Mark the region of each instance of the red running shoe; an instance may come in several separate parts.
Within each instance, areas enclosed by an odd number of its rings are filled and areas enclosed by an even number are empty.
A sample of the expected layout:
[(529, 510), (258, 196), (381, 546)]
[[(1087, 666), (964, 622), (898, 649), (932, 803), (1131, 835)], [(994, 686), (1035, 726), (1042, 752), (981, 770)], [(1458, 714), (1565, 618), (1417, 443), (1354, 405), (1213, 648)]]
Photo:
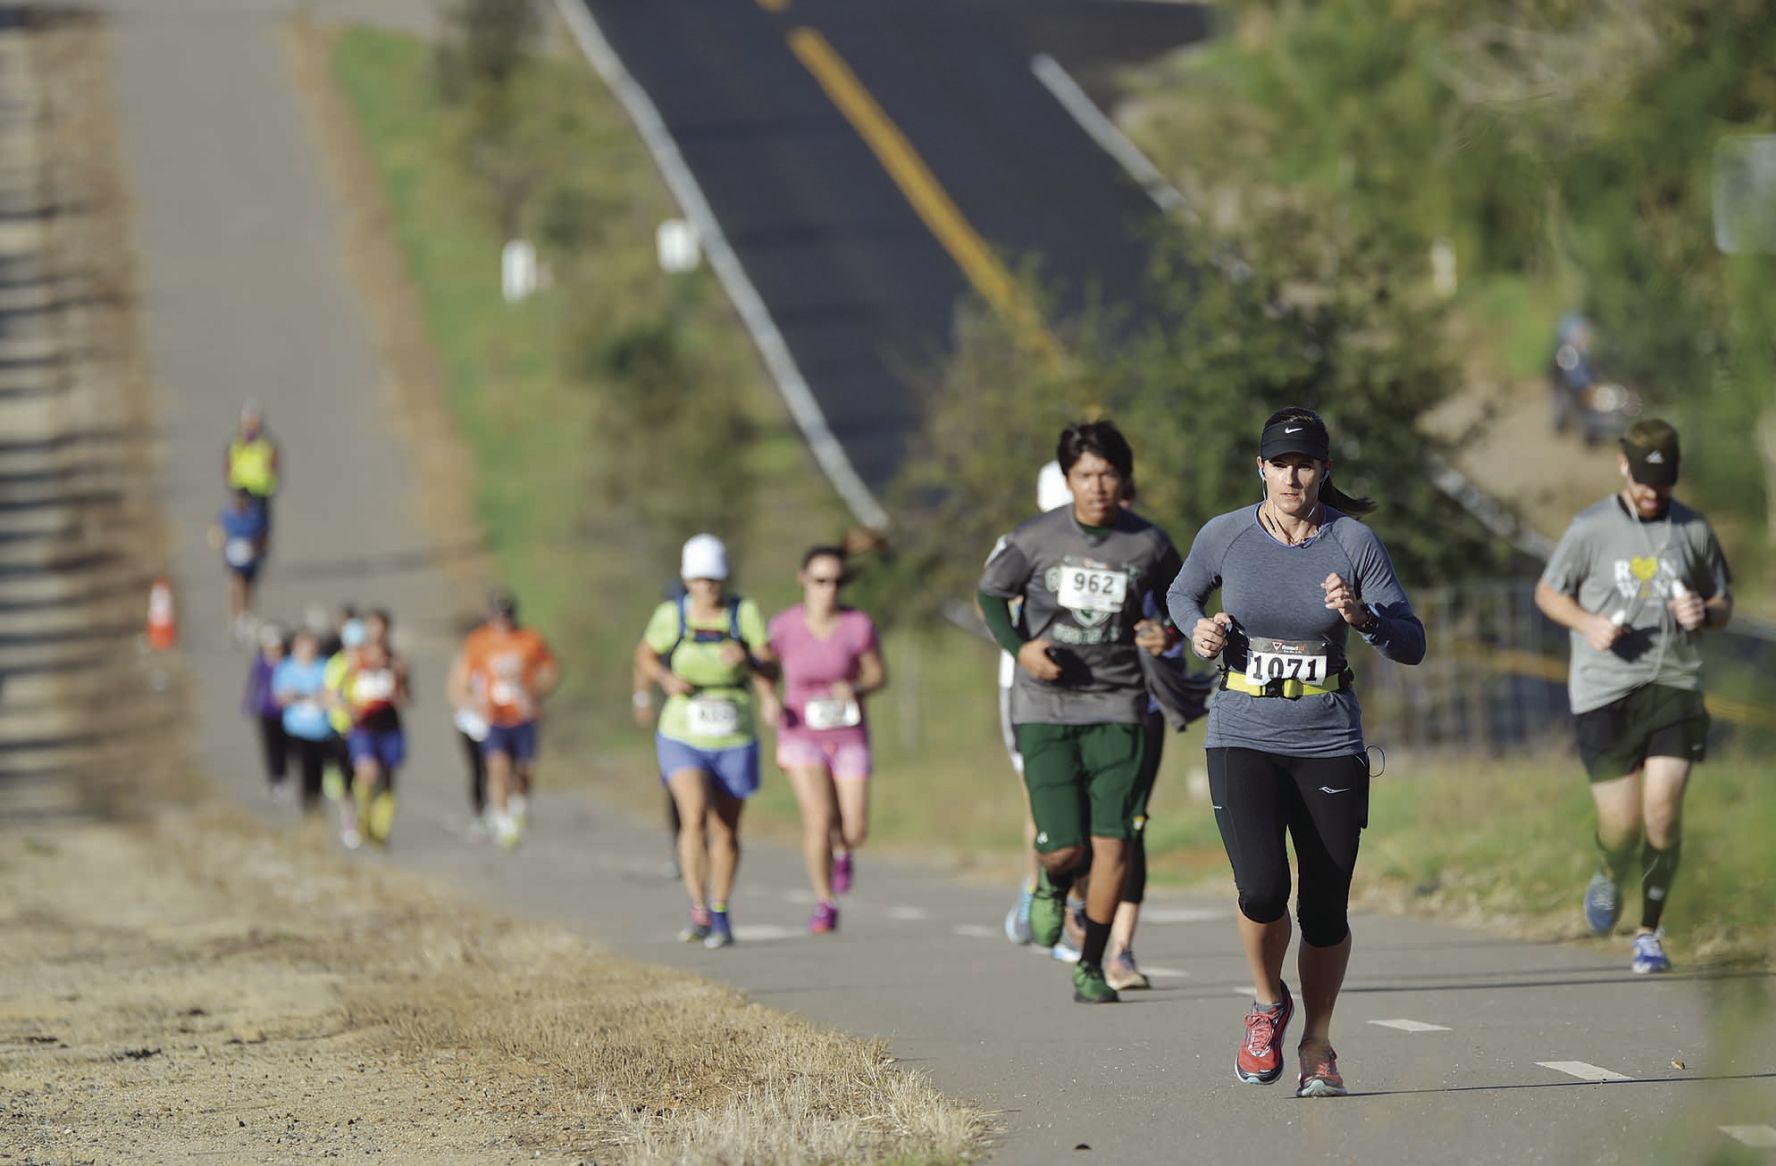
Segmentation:
[(1311, 1046), (1304, 1042), (1298, 1049), (1301, 1067), (1297, 1093), (1297, 1097), (1332, 1097), (1345, 1096), (1347, 1091), (1338, 1069), (1337, 1055), (1329, 1045), (1322, 1042)]
[(1294, 1012), (1293, 999), (1285, 981), (1281, 986), (1282, 1002), (1269, 1008), (1254, 1005), (1245, 1018), (1245, 1033), (1236, 1057), (1236, 1074), (1241, 1081), (1250, 1084), (1268, 1084), (1277, 1081), (1283, 1070), (1282, 1046), (1285, 1032)]

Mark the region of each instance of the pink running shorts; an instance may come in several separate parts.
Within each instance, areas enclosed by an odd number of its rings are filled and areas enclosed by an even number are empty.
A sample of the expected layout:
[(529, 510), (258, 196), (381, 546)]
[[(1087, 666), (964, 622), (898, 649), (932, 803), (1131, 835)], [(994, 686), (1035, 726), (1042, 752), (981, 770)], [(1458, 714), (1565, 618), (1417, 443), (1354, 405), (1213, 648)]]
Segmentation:
[(780, 730), (777, 749), (777, 763), (782, 769), (826, 767), (836, 780), (859, 781), (869, 778), (872, 772), (872, 758), (867, 735), (835, 732), (801, 733)]

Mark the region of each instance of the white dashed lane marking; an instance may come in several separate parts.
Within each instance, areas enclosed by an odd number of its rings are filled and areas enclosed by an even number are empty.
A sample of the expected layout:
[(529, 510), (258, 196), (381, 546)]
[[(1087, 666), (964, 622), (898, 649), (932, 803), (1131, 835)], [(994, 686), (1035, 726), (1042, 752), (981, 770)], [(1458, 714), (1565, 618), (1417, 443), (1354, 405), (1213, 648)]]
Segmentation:
[(1175, 924), (1209, 922), (1226, 919), (1230, 914), (1225, 911), (1211, 910), (1196, 908), (1147, 908), (1142, 911), (1140, 919), (1143, 924)]
[(1630, 1081), (1631, 1077), (1581, 1061), (1555, 1061), (1553, 1062), (1536, 1062), (1541, 1066), (1586, 1081), (1602, 1082), (1611, 1081)]
[(1448, 1027), (1414, 1020), (1401, 1018), (1402, 1019), (1382, 1019), (1369, 1021), (1370, 1024), (1410, 1033), (1431, 1032), (1443, 1032), (1452, 1031)]
[(1003, 933), (1001, 929), (979, 924), (961, 924), (953, 926), (952, 931), (955, 935), (971, 938), (997, 938), (1002, 937)]
[(1719, 1127), (1723, 1133), (1749, 1147), (1763, 1149), (1776, 1148), (1776, 1129), (1768, 1125), (1730, 1125)]
[(888, 916), (893, 919), (904, 921), (920, 921), (929, 918), (929, 913), (921, 908), (906, 906), (898, 906), (889, 909)]
[(1140, 969), (1151, 977), (1170, 978), (1186, 978), (1191, 975), (1188, 971), (1143, 964)]
[(774, 925), (764, 924), (762, 925), (738, 925), (734, 927), (734, 934), (738, 942), (771, 942), (799, 938), (805, 933), (795, 929)]

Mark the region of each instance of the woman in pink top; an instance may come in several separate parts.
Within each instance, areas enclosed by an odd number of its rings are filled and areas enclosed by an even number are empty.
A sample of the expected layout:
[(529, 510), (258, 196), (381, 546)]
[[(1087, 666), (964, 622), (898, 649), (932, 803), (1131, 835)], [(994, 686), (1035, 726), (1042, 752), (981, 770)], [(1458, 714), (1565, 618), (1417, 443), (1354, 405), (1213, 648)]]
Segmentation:
[(769, 624), (769, 644), (781, 663), (785, 691), (778, 727), (778, 764), (787, 774), (798, 799), (804, 823), (804, 854), (818, 904), (808, 926), (815, 935), (836, 930), (839, 921), (833, 895), (849, 890), (853, 872), (851, 852), (865, 840), (868, 823), (868, 780), (872, 766), (863, 699), (886, 685), (886, 670), (873, 622), (863, 612), (841, 607), (837, 599), (844, 580), (845, 552), (839, 547), (820, 546), (807, 551), (798, 578), (804, 590), (804, 602), (777, 615)]

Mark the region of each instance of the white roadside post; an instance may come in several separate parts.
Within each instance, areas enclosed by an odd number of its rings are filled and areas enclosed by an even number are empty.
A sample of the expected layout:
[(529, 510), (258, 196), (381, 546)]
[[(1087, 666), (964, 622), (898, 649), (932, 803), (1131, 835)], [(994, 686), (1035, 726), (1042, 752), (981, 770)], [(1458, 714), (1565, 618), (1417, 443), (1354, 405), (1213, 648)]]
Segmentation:
[(656, 231), (656, 247), (659, 266), (666, 274), (684, 274), (696, 270), (701, 261), (701, 249), (695, 228), (685, 219), (670, 219), (661, 223)]
[(528, 240), (514, 239), (507, 242), (502, 250), (501, 270), (502, 282), (502, 294), (506, 303), (513, 304), (523, 301), (536, 291), (539, 283), (539, 271), (536, 250)]

